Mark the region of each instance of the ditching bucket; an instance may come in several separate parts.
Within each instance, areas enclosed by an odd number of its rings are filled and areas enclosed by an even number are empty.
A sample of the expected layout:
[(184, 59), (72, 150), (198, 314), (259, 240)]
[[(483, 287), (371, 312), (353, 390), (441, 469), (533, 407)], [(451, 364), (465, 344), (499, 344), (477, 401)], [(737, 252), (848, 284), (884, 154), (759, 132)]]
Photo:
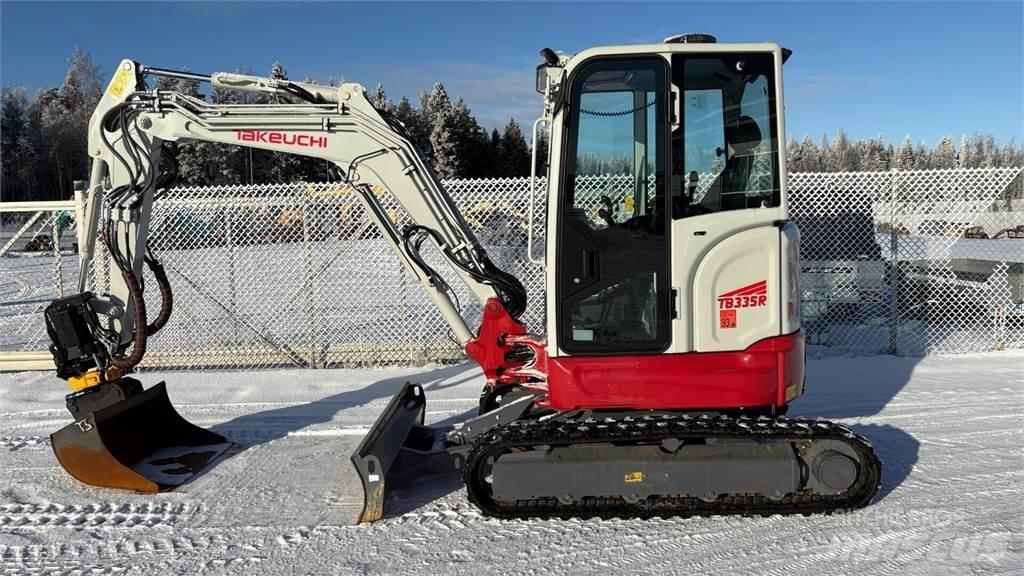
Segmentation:
[(446, 430), (424, 426), (425, 407), (426, 399), (422, 387), (417, 384), (406, 383), (391, 401), (350, 458), (360, 477), (364, 493), (364, 506), (358, 523), (371, 522), (381, 519), (384, 512), (384, 504), (389, 491), (422, 476), (461, 470), (464, 463), (464, 455), (462, 449), (445, 447), (444, 437)]
[(90, 413), (84, 418), (59, 430), (51, 435), (52, 448), (62, 467), (78, 480), (91, 485), (148, 492), (156, 492), (180, 485), (198, 473), (232, 446), (224, 437), (194, 425), (182, 418), (172, 406), (167, 395), (165, 383), (161, 382), (147, 390)]

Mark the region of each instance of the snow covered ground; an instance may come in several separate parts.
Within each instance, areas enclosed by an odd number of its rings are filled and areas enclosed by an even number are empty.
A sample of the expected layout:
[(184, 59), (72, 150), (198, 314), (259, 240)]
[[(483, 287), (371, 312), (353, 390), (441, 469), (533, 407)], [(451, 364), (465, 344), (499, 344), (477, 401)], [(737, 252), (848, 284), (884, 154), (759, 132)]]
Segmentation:
[(965, 356), (923, 358), (810, 356), (808, 393), (793, 406), (793, 414), (825, 417), (846, 422), (873, 441), (884, 462), (884, 483), (874, 505), (856, 512), (831, 516), (580, 521), (498, 521), (484, 518), (468, 503), (457, 479), (418, 482), (389, 503), (390, 516), (374, 525), (348, 526), (346, 499), (337, 490), (339, 474), (347, 473), (349, 452), (404, 380), (420, 381), (427, 388), (429, 418), (436, 423), (473, 413), (483, 377), (470, 365), (399, 369), (142, 374), (146, 385), (166, 378), (176, 407), (194, 423), (215, 429), (247, 448), (175, 492), (152, 496), (90, 488), (65, 475), (53, 458), (46, 435), (70, 420), (62, 407), (63, 384), (48, 373), (0, 374), (0, 573), (275, 574), (572, 574), (623, 573), (772, 574), (870, 574), (1024, 573), (1024, 452), (1021, 447), (1024, 402), (1024, 352), (1004, 352)]

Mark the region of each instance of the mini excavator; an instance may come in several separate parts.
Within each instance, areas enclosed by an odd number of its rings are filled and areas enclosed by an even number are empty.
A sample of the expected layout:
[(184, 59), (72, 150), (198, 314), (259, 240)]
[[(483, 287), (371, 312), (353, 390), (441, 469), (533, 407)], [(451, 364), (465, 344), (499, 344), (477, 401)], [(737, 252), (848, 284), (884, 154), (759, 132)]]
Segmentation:
[[(462, 474), (469, 499), (487, 515), (503, 518), (808, 513), (853, 509), (868, 505), (880, 485), (881, 465), (869, 441), (838, 422), (785, 418), (788, 405), (805, 391), (805, 347), (800, 314), (799, 230), (788, 217), (782, 69), (791, 52), (773, 43), (723, 44), (708, 35), (688, 33), (659, 44), (592, 48), (571, 56), (544, 48), (535, 86), (543, 96), (543, 116), (533, 125), (535, 186), (537, 133), (548, 124), (546, 243), (535, 248), (532, 204), (527, 250), (546, 270), (545, 336), (530, 334), (519, 318), (528, 307), (523, 283), (494, 264), (397, 117), (372, 105), (359, 83), (333, 87), (232, 73), (196, 74), (121, 61), (89, 123), (89, 149), (92, 165), (85, 210), (79, 293), (54, 301), (44, 312), (57, 372), (73, 388), (65, 402), (75, 421), (52, 435), (52, 448), (64, 469), (86, 484), (148, 492), (172, 489), (218, 459), (230, 445), (223, 437), (188, 423), (171, 406), (164, 382), (146, 389), (130, 375), (146, 353), (147, 339), (167, 324), (173, 305), (172, 287), (148, 238), (152, 202), (171, 187), (177, 169), (164, 143), (191, 140), (231, 144), (323, 159), (355, 193), (408, 273), (419, 282), (486, 379), (479, 415), (446, 429), (424, 425), (426, 397), (421, 386), (407, 383), (392, 399), (351, 458), (364, 492), (363, 523), (382, 518), (391, 491), (427, 474)], [(147, 78), (177, 78), (278, 97), (269, 104), (216, 104), (173, 90), (149, 88)], [(467, 324), (447, 280), (420, 254), (424, 243), (433, 245), (482, 306), (482, 323), (475, 331)], [(87, 292), (87, 276), (103, 247), (112, 269), (109, 294)], [(399, 229), (383, 208), (373, 187), (389, 192), (413, 222)], [(159, 289), (161, 305), (155, 316), (147, 310), (141, 277), (148, 267)], [(610, 174), (623, 185), (601, 187), (587, 184)]]

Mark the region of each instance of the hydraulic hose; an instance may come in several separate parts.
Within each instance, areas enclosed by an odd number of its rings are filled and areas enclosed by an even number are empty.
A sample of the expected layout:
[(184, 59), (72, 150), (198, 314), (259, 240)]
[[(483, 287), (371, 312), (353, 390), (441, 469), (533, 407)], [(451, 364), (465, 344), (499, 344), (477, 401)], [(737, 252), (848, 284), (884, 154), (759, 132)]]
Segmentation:
[[(110, 354), (110, 363), (126, 372), (132, 369), (141, 361), (146, 352), (147, 334), (148, 329), (145, 303), (142, 288), (137, 278), (129, 266), (124, 265), (117, 259), (113, 259), (121, 273), (132, 301), (135, 326), (133, 333), (131, 354), (122, 357), (112, 350)], [(102, 238), (104, 243), (111, 254), (115, 253), (115, 247), (112, 246), (107, 228), (103, 227)]]
[(158, 284), (161, 297), (161, 306), (160, 311), (157, 317), (153, 322), (146, 326), (146, 336), (152, 336), (165, 326), (171, 315), (173, 308), (173, 295), (169, 281), (164, 268), (162, 264), (154, 258), (148, 256), (144, 259), (152, 272)]

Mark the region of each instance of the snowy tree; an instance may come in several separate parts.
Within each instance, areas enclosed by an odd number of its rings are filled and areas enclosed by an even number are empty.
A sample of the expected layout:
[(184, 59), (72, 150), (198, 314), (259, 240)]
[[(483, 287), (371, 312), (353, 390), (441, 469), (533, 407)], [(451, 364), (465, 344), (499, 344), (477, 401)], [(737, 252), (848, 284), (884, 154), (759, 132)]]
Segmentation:
[(1024, 167), (1024, 148), (1018, 148), (1015, 144), (1015, 138), (1011, 138), (1004, 146), (1001, 156), (1002, 167)]
[(798, 141), (792, 136), (787, 140), (786, 150), (788, 167), (790, 171), (802, 171), (797, 168), (803, 164), (803, 152), (799, 141)]
[[(209, 160), (212, 150), (212, 144), (208, 142), (195, 140), (182, 140), (177, 143), (175, 153), (178, 164), (178, 171), (179, 183), (189, 185), (206, 185), (211, 183), (212, 179), (210, 175)], [(199, 92), (199, 85), (197, 81), (188, 79), (178, 79), (174, 90), (182, 94), (200, 99), (204, 99)], [(183, 71), (190, 71), (186, 67)]]
[(371, 104), (378, 110), (385, 111), (392, 111), (394, 107), (387, 98), (386, 93), (381, 83), (378, 83), (374, 91), (369, 99)]
[(270, 78), (278, 80), (288, 80), (288, 73), (286, 69), (279, 61), (275, 61), (271, 66), (270, 73)]
[(860, 169), (857, 152), (844, 131), (841, 128), (837, 133), (831, 144), (831, 149), (830, 160), (833, 170), (847, 172), (852, 171), (856, 171)]
[(442, 83), (439, 82), (434, 85), (432, 92), (427, 96), (425, 100), (421, 99), (421, 113), (425, 121), (432, 131), (437, 124), (441, 119), (442, 115), (450, 110), (452, 106), (449, 95)]
[(68, 61), (69, 67), (63, 84), (56, 93), (46, 93), (38, 111), (42, 137), (47, 143), (46, 148), (51, 174), (44, 186), (49, 186), (47, 198), (64, 199), (71, 197), (72, 180), (87, 178), (89, 167), (87, 152), (88, 128), (89, 119), (102, 93), (99, 67), (93, 66), (91, 57), (77, 47)]
[(901, 170), (912, 170), (915, 164), (915, 160), (912, 141), (909, 135), (906, 135), (896, 153), (895, 163), (895, 167)]
[(957, 155), (957, 167), (962, 169), (972, 167), (975, 165), (975, 161), (972, 155), (972, 149), (969, 138), (966, 134), (963, 134), (961, 140), (960, 146)]
[(801, 154), (800, 159), (800, 163), (797, 168), (793, 168), (794, 171), (813, 172), (822, 171), (821, 154), (817, 145), (809, 135), (805, 135), (800, 145)]
[[(868, 171), (884, 171), (889, 169), (890, 158), (890, 154), (887, 149), (885, 139), (883, 135), (879, 135), (877, 138), (863, 142), (863, 154), (860, 161), (860, 169)], [(858, 141), (858, 145), (862, 143)]]
[(2, 112), (0, 112), (0, 166), (2, 173), (0, 180), (0, 199), (14, 201), (30, 199), (35, 183), (36, 156), (29, 134), (28, 105), (23, 87), (4, 88), (2, 95)]
[[(248, 160), (249, 150), (240, 146), (229, 144), (212, 144), (209, 148), (209, 184), (235, 184), (248, 181)], [(242, 103), (241, 93), (235, 90), (216, 87), (211, 92), (210, 98), (212, 103), (229, 105)]]
[(437, 114), (430, 137), (430, 142), (433, 153), (433, 165), (438, 177), (444, 179), (455, 178), (462, 171), (462, 159), (459, 154), (458, 145), (455, 132), (455, 127), (456, 120), (454, 114), (451, 110), (442, 110)]
[(414, 146), (425, 155), (429, 149), (429, 137), (430, 131), (426, 129), (425, 123), (419, 110), (412, 106), (408, 98), (403, 96), (395, 108), (394, 113), (396, 117), (402, 122), (412, 138)]
[(949, 136), (943, 136), (939, 141), (931, 156), (930, 167), (936, 169), (946, 169), (955, 168), (957, 164), (957, 156), (956, 147), (953, 138)]
[(919, 170), (925, 170), (931, 168), (931, 155), (927, 143), (923, 140), (921, 140), (914, 149), (914, 169)]

